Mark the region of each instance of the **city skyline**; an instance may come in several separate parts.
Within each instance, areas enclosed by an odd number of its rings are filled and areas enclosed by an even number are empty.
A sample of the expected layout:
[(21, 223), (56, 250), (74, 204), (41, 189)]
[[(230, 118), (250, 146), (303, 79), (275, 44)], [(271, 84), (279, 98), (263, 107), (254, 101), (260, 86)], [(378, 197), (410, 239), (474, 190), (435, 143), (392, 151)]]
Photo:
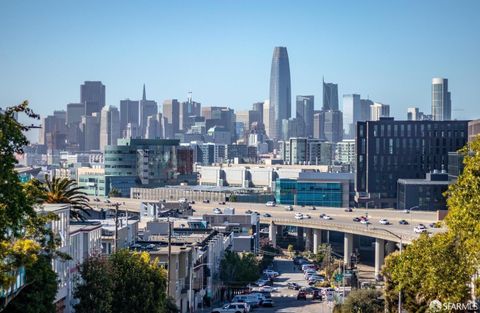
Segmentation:
[[(189, 91), (193, 91), (193, 98), (205, 105), (226, 105), (237, 110), (248, 108), (252, 103), (268, 99), (271, 52), (274, 46), (287, 46), (290, 57), (292, 96), (310, 94), (321, 100), (322, 93), (321, 76), (339, 85), (339, 95), (357, 93), (376, 101), (390, 103), (393, 117), (404, 118), (407, 107), (417, 107), (424, 112), (430, 112), (430, 84), (432, 77), (447, 77), (452, 95), (452, 118), (459, 119), (468, 117), (466, 112), (480, 115), (477, 101), (469, 90), (474, 90), (475, 75), (480, 69), (480, 64), (475, 56), (480, 44), (472, 39), (480, 25), (473, 13), (479, 2), (463, 6), (441, 1), (434, 8), (427, 3), (415, 3), (414, 10), (408, 4), (388, 6), (379, 2), (368, 4), (348, 4), (353, 13), (345, 13), (342, 6), (330, 4), (323, 6), (307, 1), (301, 6), (286, 4), (267, 15), (272, 5), (249, 2), (217, 4), (213, 2), (192, 3), (188, 6), (156, 4), (151, 8), (145, 5), (118, 5), (115, 19), (107, 15), (109, 4), (97, 4), (95, 11), (74, 4), (42, 6), (33, 2), (20, 5), (2, 4), (0, 24), (3, 30), (0, 40), (10, 45), (2, 45), (0, 63), (4, 83), (0, 88), (0, 106), (4, 107), (28, 99), (33, 109), (39, 112), (51, 112), (70, 103), (78, 102), (78, 83), (97, 79), (107, 86), (107, 104), (119, 107), (119, 101), (127, 98), (138, 99), (141, 87), (145, 82), (149, 90), (149, 98), (161, 103), (166, 99), (186, 99)], [(336, 24), (332, 13), (364, 15), (360, 23)], [(434, 34), (435, 26), (428, 22), (427, 15), (435, 14), (447, 24), (442, 34)], [(151, 42), (153, 49), (129, 49), (152, 38), (158, 38), (159, 42)], [(186, 22), (172, 30), (165, 26), (180, 14)], [(441, 37), (452, 43), (434, 51), (434, 43)], [(275, 30), (268, 26), (277, 18), (286, 21)], [(290, 22), (288, 18), (296, 14), (305, 16), (301, 23)], [(130, 14), (134, 23), (123, 24), (124, 18)], [(215, 17), (218, 21), (206, 23), (204, 17)], [(81, 49), (89, 41), (96, 49)], [(20, 17), (26, 22), (19, 26), (16, 22)], [(197, 48), (185, 49), (185, 42)], [(222, 33), (218, 33), (218, 25), (224, 25)], [(56, 44), (69, 49), (53, 49)], [(86, 15), (91, 23), (81, 22)], [(217, 32), (221, 40), (209, 34)], [(229, 57), (236, 52), (235, 63)], [(345, 52), (350, 45), (355, 52)], [(174, 48), (164, 50), (165, 43)], [(161, 13), (162, 19), (151, 19)], [(408, 15), (410, 23), (402, 23)], [(356, 38), (365, 33), (365, 39)], [(321, 103), (317, 102), (316, 109), (321, 108)], [(306, 39), (312, 44), (304, 46)], [(325, 49), (324, 43), (333, 48)], [(33, 43), (36, 50), (30, 50)], [(56, 19), (46, 18), (55, 15)], [(127, 76), (118, 75), (129, 72)]]

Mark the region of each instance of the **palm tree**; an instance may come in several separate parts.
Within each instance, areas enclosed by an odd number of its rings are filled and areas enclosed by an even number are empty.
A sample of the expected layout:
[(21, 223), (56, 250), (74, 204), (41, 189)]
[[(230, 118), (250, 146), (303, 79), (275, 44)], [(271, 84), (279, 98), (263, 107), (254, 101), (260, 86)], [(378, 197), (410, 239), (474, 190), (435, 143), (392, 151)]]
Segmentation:
[(82, 191), (83, 187), (78, 187), (75, 180), (67, 178), (57, 178), (54, 174), (51, 180), (47, 173), (45, 176), (45, 181), (41, 187), (44, 194), (44, 201), (47, 203), (62, 203), (71, 204), (70, 217), (76, 219), (83, 219), (83, 216), (79, 213), (82, 212), (87, 215), (91, 215), (86, 209), (92, 209), (89, 204), (89, 200), (86, 193)]

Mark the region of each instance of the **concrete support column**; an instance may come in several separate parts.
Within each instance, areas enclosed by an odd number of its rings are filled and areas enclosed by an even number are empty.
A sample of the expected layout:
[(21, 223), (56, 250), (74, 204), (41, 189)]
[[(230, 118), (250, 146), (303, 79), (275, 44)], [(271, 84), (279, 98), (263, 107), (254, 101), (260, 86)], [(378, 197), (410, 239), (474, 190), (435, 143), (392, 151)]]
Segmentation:
[(319, 229), (314, 229), (313, 232), (313, 253), (317, 254), (319, 252), (318, 249), (318, 248), (321, 243), (321, 230)]
[(396, 251), (397, 247), (397, 243), (393, 241), (387, 241), (385, 247), (385, 255), (388, 255)]
[(351, 263), (351, 256), (353, 252), (353, 234), (349, 233), (344, 233), (344, 264), (348, 267), (350, 267)]
[(271, 223), (270, 222), (269, 229), (269, 239), (272, 244), (273, 247), (276, 247), (277, 229), (277, 226), (275, 224)]
[(283, 226), (281, 225), (277, 225), (277, 235), (280, 235), (278, 236), (283, 237)]
[(304, 231), (303, 227), (297, 227), (297, 246), (299, 250), (302, 250), (304, 246)]
[(375, 278), (379, 278), (381, 268), (384, 263), (385, 249), (385, 240), (377, 238), (376, 237), (375, 244), (375, 266), (374, 264), (375, 272)]
[(306, 250), (312, 252), (313, 250), (313, 229), (309, 228), (306, 228), (306, 240), (305, 242)]
[(330, 242), (330, 233), (327, 229), (326, 234), (326, 243), (329, 244)]

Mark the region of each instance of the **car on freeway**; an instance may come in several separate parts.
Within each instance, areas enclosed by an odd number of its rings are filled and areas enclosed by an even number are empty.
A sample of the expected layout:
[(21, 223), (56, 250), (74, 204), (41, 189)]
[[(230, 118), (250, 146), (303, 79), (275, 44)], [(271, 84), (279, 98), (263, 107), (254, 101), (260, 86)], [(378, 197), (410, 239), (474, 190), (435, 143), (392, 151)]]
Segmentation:
[(213, 211), (214, 214), (222, 214), (222, 212), (219, 208), (215, 208)]
[(317, 207), (313, 206), (308, 209), (312, 210), (316, 210), (316, 208)]
[(188, 202), (186, 198), (181, 198), (177, 200), (179, 201), (177, 202), (182, 203), (187, 203)]
[(302, 217), (304, 217), (302, 213), (297, 212), (296, 214), (295, 212), (294, 218), (300, 220), (304, 218)]
[(369, 219), (364, 219), (366, 218), (360, 220), (361, 225), (362, 224), (364, 224), (367, 225), (371, 223), (367, 220)]
[(324, 213), (322, 213), (318, 216), (321, 218), (323, 218), (323, 216), (327, 215)]
[(268, 213), (264, 213), (263, 216), (263, 217), (267, 218), (272, 217), (272, 215)]
[(306, 300), (307, 293), (303, 290), (300, 290), (297, 295), (297, 300)]
[(347, 208), (343, 211), (348, 212), (352, 212), (353, 211), (352, 208), (348, 207), (350, 208)]
[(276, 277), (280, 275), (279, 272), (269, 269), (265, 270), (264, 269), (263, 274), (264, 274), (268, 276), (271, 276)]
[(288, 211), (293, 211), (293, 207), (290, 205), (286, 206), (285, 205), (285, 210)]
[(112, 202), (108, 199), (106, 199), (105, 198), (104, 203), (110, 203)]
[(227, 304), (222, 307), (213, 309), (212, 312), (213, 313), (247, 313), (246, 306), (242, 303), (230, 303), (228, 304)]
[(204, 199), (202, 202), (206, 204), (210, 203), (210, 200), (208, 199)]
[(275, 202), (271, 201), (267, 201), (269, 202), (266, 202), (266, 206), (271, 207), (275, 207), (276, 206)]
[(245, 214), (251, 214), (254, 213), (250, 210), (247, 210), (246, 209)]
[(227, 204), (224, 202), (226, 201), (221, 201), (219, 202), (218, 203), (218, 204), (223, 205)]
[(427, 228), (423, 225), (421, 224), (415, 227), (414, 228), (414, 232), (417, 233), (422, 233), (427, 232)]
[(408, 221), (407, 221), (403, 219), (402, 218), (399, 222), (400, 225), (408, 225), (409, 224)]
[(383, 225), (388, 225), (391, 223), (387, 220), (389, 219), (380, 219), (379, 223)]
[(303, 219), (309, 219), (312, 217), (308, 214), (303, 214)]
[(288, 283), (287, 284), (287, 288), (290, 289), (294, 290), (298, 290), (302, 287), (297, 283), (292, 282)]
[(332, 220), (332, 217), (328, 216), (330, 215), (325, 215), (321, 218), (325, 220)]
[(410, 212), (410, 210), (408, 209), (404, 209), (403, 211), (404, 213), (409, 214)]
[(362, 220), (358, 217), (354, 217), (352, 220), (354, 221), (352, 222), (359, 222)]

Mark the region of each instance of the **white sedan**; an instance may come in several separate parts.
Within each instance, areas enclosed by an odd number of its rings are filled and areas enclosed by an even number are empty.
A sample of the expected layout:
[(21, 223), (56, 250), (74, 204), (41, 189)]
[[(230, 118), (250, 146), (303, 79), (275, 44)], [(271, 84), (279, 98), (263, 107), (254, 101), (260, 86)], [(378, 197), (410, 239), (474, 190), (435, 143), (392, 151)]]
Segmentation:
[(331, 219), (333, 218), (328, 215), (324, 215), (322, 218), (325, 220), (333, 220)]
[(427, 232), (427, 228), (425, 226), (421, 225), (414, 227), (414, 232), (417, 233), (422, 233)]
[(215, 208), (213, 211), (214, 214), (222, 214), (222, 212), (219, 208)]
[(380, 224), (384, 225), (388, 225), (391, 223), (386, 219), (381, 219), (379, 222)]
[(304, 215), (301, 213), (295, 213), (294, 218), (300, 220), (304, 218)]

